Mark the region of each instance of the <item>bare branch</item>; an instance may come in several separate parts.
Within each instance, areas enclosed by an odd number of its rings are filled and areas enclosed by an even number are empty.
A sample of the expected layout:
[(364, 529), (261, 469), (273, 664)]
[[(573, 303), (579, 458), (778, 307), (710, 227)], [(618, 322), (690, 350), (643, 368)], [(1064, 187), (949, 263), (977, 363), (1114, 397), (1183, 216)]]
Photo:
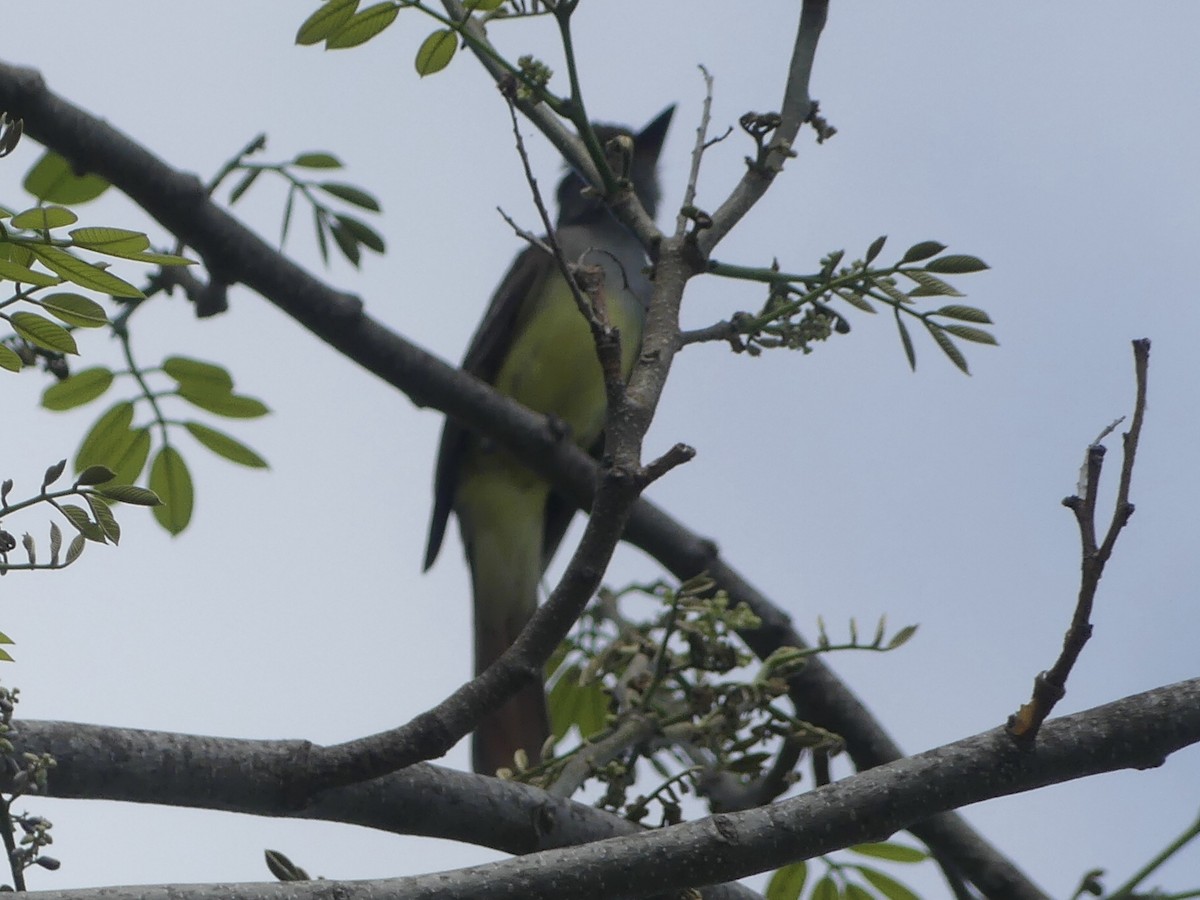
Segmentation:
[(712, 227), (701, 235), (698, 242), (701, 253), (706, 258), (716, 246), (761, 198), (782, 168), (786, 159), (794, 155), (793, 145), (801, 127), (815, 111), (815, 105), (809, 93), (809, 83), (818, 43), (828, 13), (828, 0), (804, 0), (780, 112), (780, 120), (765, 157), (750, 166), (727, 200), (712, 215)]
[[(700, 122), (697, 127), (696, 138), (691, 157), (691, 166), (681, 209), (685, 209), (694, 206), (703, 154), (710, 144), (706, 137), (711, 120), (711, 111), (713, 96), (713, 77), (702, 64), (699, 68), (705, 84), (705, 94)], [(676, 237), (682, 237), (686, 229), (688, 219), (682, 212), (677, 216)]]
[[(882, 839), (939, 811), (1107, 771), (1156, 767), (1175, 751), (1200, 741), (1200, 678), (1153, 690), (1045, 724), (1034, 754), (1016, 745), (1000, 728), (856, 775), (769, 807), (713, 817), (632, 836), (556, 850), (449, 873), (382, 881), (292, 883), (284, 885), (223, 886), (220, 895), (234, 900), (343, 897), (352, 898), (456, 898), (506, 890), (510, 895), (531, 898), (587, 898), (634, 897), (741, 877), (865, 841)], [(130, 898), (193, 900), (217, 896), (209, 886), (143, 887), (131, 889), (102, 889), (107, 900)], [(1045, 898), (1040, 890), (995, 890), (979, 885), (989, 898)], [(41, 893), (46, 900), (79, 900), (101, 896), (95, 890)]]
[(1014, 738), (1027, 743), (1035, 739), (1042, 724), (1066, 691), (1066, 683), (1072, 669), (1093, 631), (1091, 617), (1098, 585), (1120, 533), (1135, 509), (1128, 499), (1136, 453), (1146, 407), (1146, 389), (1150, 342), (1142, 339), (1133, 341), (1135, 363), (1136, 393), (1135, 405), (1130, 431), (1123, 436), (1124, 459), (1112, 520), (1102, 546), (1097, 547), (1095, 517), (1101, 470), (1106, 449), (1100, 442), (1120, 424), (1121, 418), (1103, 430), (1100, 435), (1087, 449), (1080, 485), (1082, 495), (1065, 498), (1062, 503), (1073, 511), (1080, 529), (1082, 549), (1081, 578), (1075, 610), (1058, 658), (1050, 669), (1036, 675), (1032, 697), (1009, 720), (1007, 729)]

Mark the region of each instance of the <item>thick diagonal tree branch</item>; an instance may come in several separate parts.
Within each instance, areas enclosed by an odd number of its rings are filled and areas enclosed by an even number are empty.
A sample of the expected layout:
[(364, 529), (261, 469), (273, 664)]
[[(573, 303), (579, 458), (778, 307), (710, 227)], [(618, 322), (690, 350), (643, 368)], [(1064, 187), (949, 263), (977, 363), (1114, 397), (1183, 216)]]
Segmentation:
[[(1000, 728), (861, 773), (789, 800), (744, 812), (721, 815), (633, 836), (619, 837), (452, 872), (383, 881), (231, 886), (185, 886), (45, 892), (45, 900), (82, 900), (89, 897), (189, 900), (219, 896), (242, 900), (253, 898), (452, 898), (501, 894), (531, 898), (581, 898), (640, 897), (742, 877), (858, 842), (881, 839), (939, 811), (1119, 769), (1160, 766), (1171, 753), (1200, 742), (1200, 679), (1193, 679), (1045, 723), (1034, 748), (1019, 746)], [(245, 743), (162, 735), (174, 744), (160, 766), (129, 767), (156, 773), (154, 778), (114, 775), (110, 759), (101, 759), (85, 777), (86, 761), (75, 751), (96, 737), (87, 726), (65, 726), (60, 723), (23, 723), (28, 750), (47, 737), (64, 767), (54, 791), (74, 795), (85, 778), (113, 779), (105, 796), (232, 809), (238, 796), (244, 812), (279, 788), (247, 778), (243, 763), (253, 752), (231, 752), (226, 765), (214, 766), (213, 753), (229, 752), (219, 745)], [(193, 803), (178, 787), (207, 766), (201, 777), (214, 785), (224, 779), (219, 802)], [(392, 776), (381, 785), (425, 778), (433, 767), (420, 767), (411, 775)], [(343, 789), (349, 799), (371, 791), (372, 784)], [(64, 748), (54, 740), (56, 732), (72, 744)], [(119, 729), (105, 729), (110, 740), (118, 740)], [(1007, 895), (982, 888), (989, 898)], [(507, 786), (518, 794), (536, 789)], [(282, 763), (284, 744), (274, 744)]]

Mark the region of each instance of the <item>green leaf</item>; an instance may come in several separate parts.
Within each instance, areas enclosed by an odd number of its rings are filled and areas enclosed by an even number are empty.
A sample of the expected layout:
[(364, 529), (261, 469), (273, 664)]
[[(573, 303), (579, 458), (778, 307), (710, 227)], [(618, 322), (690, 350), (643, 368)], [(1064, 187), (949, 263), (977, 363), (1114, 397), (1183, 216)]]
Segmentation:
[(13, 313), (10, 317), (10, 323), (17, 334), (25, 340), (43, 349), (78, 355), (77, 344), (71, 334), (61, 326), (35, 313), (21, 311)]
[(958, 254), (959, 255), (948, 255), (931, 261), (925, 267), (925, 271), (947, 274), (969, 274), (989, 269), (988, 265), (980, 259), (974, 256)]
[(331, 30), (325, 42), (327, 49), (344, 49), (361, 45), (386, 29), (395, 20), (400, 8), (391, 2), (384, 2), (369, 7), (356, 13), (338, 28)]
[(230, 418), (256, 418), (268, 414), (270, 409), (258, 399), (246, 396), (230, 394), (219, 396), (195, 393), (189, 386), (182, 386), (179, 391), (179, 396), (196, 406), (214, 414)]
[(196, 261), (182, 256), (153, 252), (142, 252), (124, 257), (133, 261), (160, 266), (182, 266), (195, 265)]
[(76, 459), (75, 467), (78, 472), (90, 465), (99, 463), (94, 457), (100, 456), (118, 440), (117, 435), (128, 431), (133, 417), (133, 404), (129, 401), (121, 401), (105, 411), (92, 427), (81, 443)]
[(452, 60), (457, 49), (457, 39), (455, 33), (448, 29), (441, 29), (432, 33), (424, 40), (419, 48), (414, 62), (416, 70), (419, 76), (424, 77), (440, 71), (447, 67)]
[(41, 404), (45, 409), (59, 411), (70, 409), (83, 405), (103, 395), (113, 383), (114, 373), (106, 367), (94, 367), (77, 372), (63, 381), (50, 386), (43, 392)]
[(193, 509), (194, 497), (192, 480), (184, 459), (173, 447), (165, 446), (160, 449), (151, 465), (149, 487), (163, 503), (153, 508), (154, 515), (159, 524), (173, 536), (182, 532), (189, 524)]
[[(24, 243), (16, 243), (7, 241), (0, 241), (0, 259), (10, 260), (21, 265), (28, 265), (32, 264), (33, 260), (32, 254)], [(38, 241), (29, 241), (32, 243)]]
[(901, 264), (914, 262), (930, 258), (936, 255), (946, 249), (946, 245), (936, 241), (923, 241), (914, 245), (907, 250), (900, 262)]
[(378, 212), (381, 208), (377, 199), (367, 192), (352, 185), (335, 182), (322, 182), (315, 186), (331, 195), (344, 201), (368, 210)]
[(13, 228), (43, 231), (72, 224), (78, 221), (78, 217), (70, 210), (61, 206), (51, 205), (28, 209), (13, 216), (10, 223)]
[(343, 163), (335, 156), (326, 152), (310, 152), (297, 155), (291, 165), (304, 168), (321, 169), (336, 169), (343, 168)]
[(964, 356), (957, 347), (938, 325), (926, 321), (925, 323), (930, 334), (934, 340), (951, 361), (965, 374), (970, 374), (968, 366)]
[(109, 255), (124, 257), (134, 256), (150, 248), (150, 239), (145, 233), (112, 227), (86, 227), (73, 230), (69, 233), (75, 243), (80, 247)]
[(255, 167), (248, 170), (231, 192), (229, 201), (231, 205), (235, 204), (245, 193), (260, 175), (263, 169)]
[(840, 894), (837, 884), (829, 875), (825, 875), (815, 884), (811, 896), (811, 900), (839, 900)]
[(120, 484), (102, 487), (99, 491), (102, 495), (109, 499), (140, 506), (155, 507), (162, 505), (162, 500), (151, 490), (130, 484)]
[(579, 685), (580, 668), (576, 665), (565, 668), (549, 691), (547, 699), (553, 734), (560, 740), (573, 726), (578, 728), (580, 734), (585, 737), (595, 734), (605, 727), (610, 699), (599, 682), (591, 682), (585, 685)]
[(230, 436), (196, 422), (184, 422), (184, 427), (202, 444), (215, 453), (233, 462), (252, 468), (265, 468), (269, 465), (259, 454)]
[(95, 521), (102, 531), (106, 539), (115, 545), (119, 544), (121, 530), (119, 525), (112, 513), (111, 508), (104, 498), (95, 493), (88, 493), (84, 496), (91, 510)]
[(327, 225), (319, 209), (314, 208), (313, 212), (314, 218), (314, 224), (319, 251), (323, 264), (328, 265), (328, 242), (326, 231)]
[(41, 287), (52, 286), (60, 283), (61, 279), (56, 276), (46, 273), (33, 270), (22, 264), (12, 260), (0, 258), (0, 279), (5, 279), (20, 283)]
[(122, 448), (132, 441), (131, 424), (134, 410), (131, 401), (121, 401), (110, 408), (98, 418), (81, 443), (74, 462), (74, 468), (78, 473), (93, 465), (105, 465), (119, 473), (120, 469), (113, 461), (114, 457), (119, 455)]
[(52, 465), (45, 471), (41, 487), (43, 491), (60, 478), (64, 471), (67, 461), (63, 459)]
[(875, 239), (869, 246), (865, 256), (864, 261), (868, 264), (878, 257), (887, 239), (886, 234)]
[(775, 871), (768, 882), (765, 895), (766, 900), (798, 900), (802, 893), (807, 880), (808, 872), (807, 864), (803, 861), (785, 866)]
[(891, 639), (888, 643), (885, 649), (890, 650), (894, 650), (905, 644), (914, 636), (918, 629), (918, 625), (907, 625), (900, 629)]
[(361, 255), (358, 243), (350, 232), (342, 226), (340, 222), (335, 222), (330, 227), (330, 231), (338, 247), (349, 262), (356, 267), (360, 265)]
[(845, 897), (849, 900), (875, 900), (875, 895), (861, 886), (848, 881), (845, 885)]
[(103, 307), (94, 300), (79, 294), (63, 292), (57, 292), (38, 299), (39, 304), (59, 320), (78, 327), (89, 328), (100, 327), (109, 323)]
[(80, 507), (72, 504), (61, 504), (59, 509), (72, 525), (87, 539), (99, 543), (106, 543), (105, 535), (101, 527), (90, 519), (87, 512)]
[(295, 40), (296, 44), (303, 46), (313, 45), (327, 38), (332, 32), (345, 24), (353, 15), (358, 5), (359, 0), (327, 0), (303, 22), (298, 30)]
[(929, 858), (928, 853), (918, 848), (891, 842), (877, 842), (865, 844), (854, 845), (846, 848), (850, 851), (861, 855), (903, 863), (920, 863)]
[(867, 881), (889, 900), (920, 900), (919, 896), (904, 885), (882, 871), (864, 866), (855, 866)]
[(918, 287), (909, 292), (909, 297), (936, 296), (963, 296), (963, 294), (942, 280), (922, 270), (902, 270), (902, 274), (917, 283)]
[(75, 486), (91, 486), (103, 484), (112, 481), (115, 477), (115, 472), (106, 466), (98, 465), (94, 465), (87, 468), (79, 474), (75, 481)]
[(266, 865), (271, 873), (281, 882), (299, 882), (312, 880), (309, 875), (302, 867), (297, 865), (281, 852), (268, 849), (264, 851)]
[(943, 330), (960, 338), (972, 342), (993, 345), (997, 345), (998, 343), (993, 335), (985, 330), (963, 325), (950, 324), (941, 326)]
[(334, 217), (359, 243), (380, 254), (384, 253), (386, 248), (382, 237), (362, 221), (346, 215), (338, 215)]
[(986, 312), (980, 309), (964, 305), (946, 305), (931, 313), (935, 315), (982, 324), (992, 324), (992, 321)]
[(143, 427), (128, 431), (125, 440), (117, 448), (112, 460), (112, 466), (116, 474), (114, 481), (123, 484), (133, 484), (141, 474), (148, 459), (151, 446), (151, 436), (148, 428)]
[(83, 203), (96, 198), (109, 187), (108, 182), (96, 175), (77, 175), (63, 157), (48, 150), (33, 167), (25, 178), (24, 187), (30, 194), (45, 202), (71, 205)]
[(852, 290), (844, 290), (840, 289), (835, 292), (838, 297), (861, 311), (873, 314), (877, 312), (871, 304), (861, 295), (856, 293)]
[(4, 369), (12, 372), (19, 372), (23, 366), (22, 360), (19, 355), (8, 347), (0, 343), (0, 369)]
[(140, 290), (122, 279), (79, 258), (60, 248), (47, 246), (31, 246), (30, 250), (45, 266), (63, 278), (83, 287), (120, 297), (134, 299), (143, 299), (144, 295)]
[(894, 303), (903, 304), (911, 304), (913, 299), (899, 289), (889, 280), (881, 279), (872, 282), (872, 286), (879, 290), (883, 291)]
[(234, 383), (232, 376), (224, 367), (216, 364), (181, 356), (170, 356), (161, 365), (162, 371), (175, 380), (181, 388), (185, 387), (198, 394), (217, 396), (228, 395), (232, 390)]
[(283, 212), (281, 226), (280, 245), (281, 249), (286, 241), (294, 205), (294, 198), (297, 190), (293, 184), (289, 189)]
[(68, 548), (65, 559), (64, 565), (68, 565), (75, 561), (82, 553), (86, 545), (86, 540), (83, 535), (77, 534), (73, 539)]
[(898, 308), (894, 308), (895, 320), (905, 354), (910, 366), (910, 370), (915, 371), (916, 360), (915, 359), (915, 351), (911, 337), (907, 327), (901, 317)]

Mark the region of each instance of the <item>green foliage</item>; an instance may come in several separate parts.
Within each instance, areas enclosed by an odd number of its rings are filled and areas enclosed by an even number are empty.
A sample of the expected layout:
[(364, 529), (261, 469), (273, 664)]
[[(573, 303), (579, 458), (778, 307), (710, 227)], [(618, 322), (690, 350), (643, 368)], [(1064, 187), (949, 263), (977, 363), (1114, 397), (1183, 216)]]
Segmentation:
[[(885, 651), (901, 645), (911, 633), (907, 628), (890, 637), (881, 621), (872, 640), (861, 643), (852, 621), (850, 641), (834, 645), (821, 628), (822, 645), (808, 650), (785, 646), (757, 664), (737, 633), (757, 628), (760, 624), (745, 606), (731, 607), (726, 594), (715, 592), (712, 580), (701, 576), (673, 589), (662, 582), (601, 593), (599, 602), (553, 660), (548, 697), (554, 744), (574, 736), (581, 742), (544, 760), (536, 765), (518, 759), (509, 775), (568, 794), (585, 778), (596, 777), (607, 789), (601, 805), (641, 823), (657, 805), (663, 824), (680, 820), (682, 794), (706, 793), (713, 808), (728, 809), (768, 802), (796, 782), (795, 765), (806, 751), (840, 752), (840, 738), (788, 714), (777, 701), (788, 691), (788, 681), (814, 654), (851, 649)], [(645, 795), (629, 795), (641, 762), (665, 779)], [(647, 606), (655, 611), (641, 620), (626, 616), (624, 606)]]
[(765, 895), (766, 900), (797, 900), (801, 896), (808, 878), (808, 867), (806, 862), (801, 861), (776, 870), (769, 880)]
[[(855, 845), (836, 855), (820, 857), (820, 861), (826, 866), (826, 872), (812, 885), (811, 900), (822, 898), (847, 898), (851, 900), (873, 900), (878, 897), (887, 900), (917, 900), (917, 895), (900, 882), (880, 869), (846, 860), (849, 853), (904, 864), (922, 863), (929, 858), (928, 853), (917, 848), (890, 842)], [(800, 900), (811, 873), (811, 863), (802, 861), (781, 868), (772, 874), (766, 893), (766, 900)]]
[[(570, 104), (549, 92), (550, 69), (529, 55), (522, 56), (515, 65), (500, 55), (487, 43), (478, 41), (466, 22), (449, 17), (433, 5), (419, 0), (396, 0), (378, 3), (359, 11), (359, 0), (325, 0), (298, 28), (295, 40), (298, 45), (309, 46), (324, 43), (326, 49), (345, 49), (359, 46), (377, 36), (393, 24), (402, 9), (412, 9), (437, 22), (440, 26), (423, 39), (414, 58), (414, 70), (422, 77), (435, 74), (447, 68), (456, 56), (460, 43), (482, 53), (509, 73), (515, 95), (521, 99), (546, 103), (564, 115)], [(560, 4), (552, 8), (519, 0), (466, 0), (463, 7), (482, 24), (497, 19), (518, 19), (553, 14), (566, 31), (575, 4)], [(573, 65), (573, 52), (569, 40), (565, 42)]]
[(298, 45), (305, 46), (312, 45), (326, 40), (332, 35), (340, 31), (355, 14), (359, 0), (327, 0), (299, 27), (295, 40)]
[[(381, 205), (375, 196), (361, 187), (337, 181), (307, 178), (302, 173), (306, 170), (330, 170), (342, 168), (343, 163), (334, 155), (324, 151), (308, 151), (282, 163), (252, 163), (247, 160), (249, 153), (243, 154), (226, 166), (212, 186), (214, 191), (226, 177), (241, 172), (241, 177), (230, 191), (230, 204), (236, 204), (259, 179), (264, 172), (280, 177), (289, 185), (283, 211), (279, 245), (285, 244), (290, 228), (297, 196), (307, 202), (312, 209), (316, 241), (324, 263), (328, 264), (329, 245), (332, 241), (346, 260), (356, 267), (360, 266), (363, 248), (382, 254), (387, 249), (382, 236), (362, 219), (334, 208), (324, 201), (321, 195), (326, 195), (357, 209), (372, 213), (381, 212)], [(265, 147), (265, 140), (261, 139), (250, 146), (251, 153)]]
[(81, 204), (97, 198), (108, 189), (109, 185), (104, 179), (94, 175), (77, 175), (69, 163), (60, 155), (47, 151), (28, 173), (23, 186), (28, 193), (44, 202), (59, 204)]
[(457, 47), (457, 41), (454, 31), (450, 29), (440, 29), (430, 34), (422, 43), (415, 59), (415, 67), (418, 74), (422, 77), (433, 74), (447, 67), (454, 57)]
[[(93, 367), (77, 373), (45, 390), (41, 405), (50, 410), (67, 410), (85, 405), (105, 395), (119, 374), (132, 376), (141, 395), (116, 402), (99, 416), (83, 438), (73, 462), (77, 473), (99, 465), (112, 472), (113, 485), (132, 485), (150, 464), (149, 486), (163, 504), (155, 509), (156, 520), (173, 535), (182, 532), (190, 522), (194, 501), (194, 485), (184, 456), (168, 442), (173, 429), (182, 428), (202, 446), (226, 460), (252, 468), (265, 468), (268, 464), (258, 453), (228, 434), (191, 419), (175, 420), (164, 417), (162, 407), (173, 396), (199, 408), (227, 418), (253, 418), (267, 414), (268, 408), (258, 399), (234, 393), (234, 378), (225, 368), (210, 362), (173, 355), (164, 360), (158, 370), (173, 382), (174, 389), (152, 390), (149, 383), (154, 371), (135, 368), (120, 374), (106, 367)], [(153, 419), (147, 424), (135, 424), (136, 407), (140, 400), (149, 410)], [(151, 458), (154, 432), (161, 435), (161, 445)]]
[(266, 864), (273, 877), (282, 882), (299, 882), (312, 880), (307, 871), (293, 862), (284, 854), (278, 851), (267, 849), (265, 853)]
[(12, 721), (16, 705), (19, 701), (19, 689), (0, 688), (0, 758), (8, 777), (9, 791), (0, 796), (0, 828), (5, 830), (5, 846), (10, 848), (7, 857), (13, 884), (0, 886), (0, 891), (23, 892), (27, 890), (23, 871), (35, 865), (50, 871), (57, 870), (60, 865), (58, 860), (42, 853), (53, 841), (50, 832), (53, 824), (45, 818), (25, 813), (13, 813), (13, 803), (24, 795), (46, 793), (49, 771), (56, 767), (56, 760), (48, 753), (23, 752), (18, 756), (10, 738), (14, 732)]
[(150, 489), (162, 499), (163, 503), (153, 509), (156, 520), (172, 535), (179, 535), (190, 522), (194, 500), (194, 490), (190, 473), (182, 456), (174, 447), (165, 444), (157, 453), (151, 466), (149, 480)]
[[(158, 370), (139, 367), (134, 360), (129, 322), (139, 305), (160, 288), (152, 285), (145, 291), (79, 254), (86, 253), (158, 267), (190, 264), (180, 255), (154, 252), (148, 235), (121, 227), (76, 226), (79, 216), (62, 203), (81, 203), (100, 195), (108, 185), (93, 176), (78, 177), (63, 159), (46, 152), (28, 174), (24, 184), (44, 204), (14, 213), (0, 210), (0, 281), (12, 284), (11, 298), (0, 301), (0, 315), (14, 333), (0, 341), (0, 367), (15, 372), (40, 359), (59, 380), (44, 391), (41, 404), (48, 410), (64, 411), (82, 407), (108, 394), (120, 378), (132, 379), (134, 394), (111, 404), (87, 430), (73, 461), (81, 480), (100, 470), (108, 475), (98, 489), (85, 497), (87, 505), (55, 504), (85, 540), (119, 541), (120, 531), (109, 506), (109, 500), (154, 506), (156, 520), (174, 535), (188, 526), (194, 505), (194, 487), (186, 460), (170, 440), (175, 431), (189, 433), (199, 445), (222, 458), (254, 469), (267, 466), (262, 457), (237, 439), (192, 418), (173, 420), (164, 416), (164, 406), (172, 396), (220, 417), (256, 419), (269, 411), (259, 399), (235, 393), (233, 378), (221, 365), (175, 356), (166, 358)], [(71, 373), (65, 357), (79, 355), (76, 330), (108, 327), (121, 343), (128, 367), (93, 366)], [(382, 241), (365, 223), (322, 207), (340, 248), (356, 259), (359, 245), (383, 251)], [(313, 189), (363, 209), (378, 210), (378, 203), (364, 190), (337, 182), (298, 182), (306, 190)], [(280, 168), (331, 169), (341, 165), (331, 154), (315, 152), (300, 155)], [(111, 319), (100, 301), (77, 291), (49, 290), (65, 283), (114, 298), (122, 310)], [(213, 186), (237, 168), (243, 156), (262, 147), (260, 138), (224, 169)], [(78, 557), (83, 545), (72, 541), (62, 566)], [(166, 389), (151, 386), (157, 371), (171, 380)], [(152, 490), (131, 486), (147, 471)], [(27, 545), (31, 564), (35, 549)], [(243, 180), (241, 194), (251, 182)], [(140, 407), (149, 415), (136, 416)]]
[(0, 368), (15, 372), (41, 358), (53, 371), (66, 372), (60, 358), (80, 353), (72, 329), (102, 327), (110, 323), (100, 302), (75, 291), (42, 292), (46, 289), (65, 284), (117, 298), (140, 300), (145, 296), (141, 290), (108, 270), (106, 262), (90, 262), (79, 254), (83, 252), (150, 265), (188, 265), (190, 261), (176, 255), (151, 252), (149, 238), (143, 233), (111, 227), (81, 227), (62, 233), (79, 220), (76, 213), (58, 203), (81, 203), (99, 196), (108, 185), (94, 176), (76, 176), (63, 158), (47, 151), (32, 168), (25, 181), (26, 188), (46, 204), (14, 213), (0, 209), (0, 290), (11, 287), (10, 296), (0, 300), (0, 319), (11, 327), (13, 334), (0, 340)]
[[(937, 241), (923, 241), (910, 247), (894, 265), (878, 269), (872, 266), (887, 240), (882, 236), (871, 243), (863, 258), (843, 267), (844, 250), (826, 255), (818, 272), (810, 275), (783, 273), (776, 268), (756, 269), (713, 262), (709, 268), (717, 275), (767, 283), (768, 297), (759, 313), (738, 313), (730, 318), (727, 329), (717, 329), (712, 336), (731, 341), (735, 349), (756, 355), (764, 350), (782, 347), (811, 353), (814, 344), (850, 330), (850, 322), (830, 305), (838, 300), (863, 313), (875, 314), (879, 303), (891, 308), (903, 350), (911, 368), (916, 367), (916, 351), (907, 322), (917, 322), (952, 363), (968, 375), (968, 362), (954, 339), (975, 343), (996, 345), (994, 335), (977, 325), (992, 323), (985, 311), (958, 302), (922, 311), (915, 308), (919, 300), (935, 297), (962, 297), (960, 292), (940, 276), (973, 274), (989, 268), (980, 258), (962, 254), (939, 255), (946, 247)], [(906, 290), (900, 288), (901, 279), (914, 285)]]
[[(0, 527), (0, 575), (19, 570), (54, 569), (64, 568), (78, 559), (87, 542), (118, 545), (122, 531), (113, 512), (112, 503), (118, 502), (158, 508), (161, 501), (152, 490), (116, 483), (116, 472), (106, 466), (92, 465), (83, 468), (70, 487), (52, 490), (52, 486), (62, 478), (66, 468), (66, 459), (46, 468), (39, 492), (17, 502), (9, 502), (15, 482), (7, 478), (0, 487), (0, 523), (18, 513), (38, 505), (47, 505), (56, 511), (77, 533), (62, 556), (62, 530), (56, 522), (51, 522), (48, 533), (49, 561), (39, 563), (36, 540), (27, 532), (20, 542), (26, 557), (23, 563), (12, 562), (8, 555), (16, 549), (17, 541), (12, 534)], [(65, 502), (68, 498), (78, 498), (84, 505)]]

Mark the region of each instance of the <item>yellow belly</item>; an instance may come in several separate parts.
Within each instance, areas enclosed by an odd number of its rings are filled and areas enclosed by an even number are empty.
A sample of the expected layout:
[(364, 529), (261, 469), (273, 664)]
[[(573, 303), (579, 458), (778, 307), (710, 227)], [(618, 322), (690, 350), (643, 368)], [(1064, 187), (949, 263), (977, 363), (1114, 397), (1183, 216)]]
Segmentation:
[[(602, 374), (590, 328), (577, 308), (564, 280), (556, 275), (546, 283), (536, 312), (528, 318), (526, 326), (517, 337), (496, 378), (495, 388), (535, 411), (554, 416), (567, 425), (575, 442), (586, 448), (594, 442), (602, 429), (606, 408), (606, 400)], [(641, 324), (640, 306), (635, 298), (621, 291), (607, 291), (609, 317), (622, 334), (622, 375), (628, 377), (640, 342)]]

